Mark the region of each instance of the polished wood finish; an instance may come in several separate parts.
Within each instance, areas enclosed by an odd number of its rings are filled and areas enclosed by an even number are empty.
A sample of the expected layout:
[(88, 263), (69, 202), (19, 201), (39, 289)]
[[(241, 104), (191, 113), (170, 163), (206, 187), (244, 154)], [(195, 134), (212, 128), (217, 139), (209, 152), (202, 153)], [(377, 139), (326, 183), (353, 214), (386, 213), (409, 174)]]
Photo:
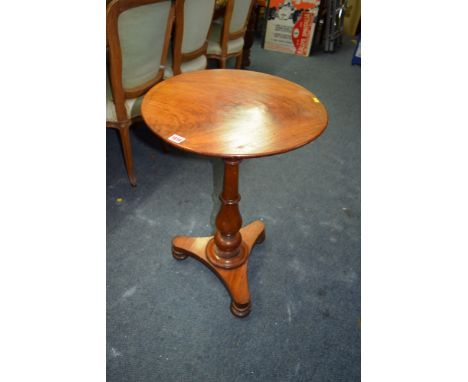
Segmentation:
[[(182, 45), (184, 33), (184, 9), (185, 1), (194, 1), (192, 0), (176, 0), (175, 7), (175, 32), (173, 48), (173, 62), (172, 67), (174, 75), (181, 74), (181, 67), (182, 63), (192, 60), (204, 54), (205, 56), (208, 45), (208, 41), (206, 39), (204, 44), (200, 47), (190, 52), (182, 53)], [(216, 3), (214, 3), (212, 13), (214, 13)]]
[[(281, 78), (259, 72), (222, 69), (192, 72), (171, 78), (157, 85), (147, 93), (142, 104), (142, 113), (147, 125), (166, 142), (183, 150), (209, 156), (240, 158), (258, 157), (282, 153), (303, 146), (318, 137), (325, 129), (328, 119), (326, 110), (322, 103), (308, 90), (296, 84)], [(184, 141), (178, 144), (167, 139), (174, 134), (184, 137)]]
[(239, 160), (225, 160), (223, 190), (219, 198), (221, 202), (221, 207), (216, 219), (216, 225), (217, 231), (214, 237), (213, 244), (213, 251), (209, 253), (210, 261), (220, 267), (227, 268), (234, 268), (242, 264), (246, 259), (246, 254), (242, 245), (242, 239), (239, 231), (242, 226), (242, 220), (238, 205), (240, 198), (238, 191)]
[[(224, 174), (223, 189), (220, 196), (221, 205), (216, 220), (215, 236), (205, 237), (176, 236), (172, 242), (172, 254), (178, 261), (190, 256), (195, 257), (211, 269), (222, 281), (231, 295), (231, 312), (238, 317), (244, 317), (251, 311), (251, 299), (248, 285), (247, 268), (248, 259), (254, 245), (262, 242), (266, 236), (263, 222), (255, 221), (242, 228), (242, 219), (239, 209), (240, 196), (238, 191), (239, 165), (242, 159), (283, 153), (299, 147), (317, 138), (326, 128), (328, 119), (326, 109), (312, 93), (298, 85), (283, 79), (262, 73), (222, 69), (181, 74), (155, 86), (144, 98), (142, 105), (143, 117), (151, 130), (168, 143), (190, 152), (224, 158)], [(180, 143), (174, 143), (174, 133), (176, 140)]]
[(212, 262), (211, 258), (214, 249), (213, 236), (207, 237), (199, 237), (177, 236), (172, 240), (172, 253), (175, 259), (182, 260), (189, 256), (193, 257), (200, 261), (212, 270), (221, 280), (230, 294), (231, 298), (231, 312), (238, 317), (244, 317), (251, 311), (251, 300), (248, 283), (247, 267), (248, 263), (248, 258), (254, 246), (263, 242), (265, 238), (265, 230), (264, 225), (261, 221), (257, 220), (240, 229), (239, 233), (242, 238), (242, 244), (245, 255), (244, 260), (240, 265), (234, 268), (223, 268)]
[(118, 19), (121, 13), (129, 9), (140, 6), (161, 2), (162, 0), (113, 0), (107, 3), (106, 14), (106, 33), (108, 61), (107, 64), (110, 75), (110, 82), (113, 99), (116, 111), (117, 121), (106, 121), (106, 128), (114, 128), (118, 130), (121, 141), (127, 173), (132, 186), (136, 186), (136, 177), (134, 171), (129, 129), (131, 125), (142, 118), (130, 118), (125, 107), (125, 103), (126, 99), (136, 98), (143, 95), (152, 87), (163, 79), (164, 71), (164, 66), (166, 62), (169, 44), (174, 17), (174, 6), (171, 5), (164, 41), (160, 65), (161, 69), (157, 73), (155, 77), (145, 83), (133, 88), (127, 89), (123, 87), (122, 78), (122, 55), (118, 30)]
[[(241, 68), (244, 51), (244, 49), (238, 52), (228, 54), (228, 41), (237, 39), (245, 35), (250, 15), (251, 15), (253, 6), (255, 0), (251, 0), (250, 9), (249, 7), (248, 15), (244, 24), (240, 30), (234, 32), (230, 32), (230, 26), (233, 13), (234, 5), (235, 0), (227, 0), (224, 13), (222, 30), (220, 36), (220, 40), (221, 54), (207, 54), (208, 58), (219, 60), (220, 68), (222, 69), (226, 68), (227, 58), (236, 57), (236, 68), (239, 69)], [(248, 49), (249, 55), (252, 43)]]

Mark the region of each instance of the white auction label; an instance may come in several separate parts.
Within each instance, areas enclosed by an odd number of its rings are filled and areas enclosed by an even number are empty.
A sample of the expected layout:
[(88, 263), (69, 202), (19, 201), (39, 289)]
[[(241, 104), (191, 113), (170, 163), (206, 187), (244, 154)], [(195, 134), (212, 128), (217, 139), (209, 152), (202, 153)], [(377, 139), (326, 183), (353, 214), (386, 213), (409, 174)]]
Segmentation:
[(185, 141), (186, 138), (183, 137), (176, 134), (174, 134), (167, 139), (176, 143), (180, 143), (184, 141)]

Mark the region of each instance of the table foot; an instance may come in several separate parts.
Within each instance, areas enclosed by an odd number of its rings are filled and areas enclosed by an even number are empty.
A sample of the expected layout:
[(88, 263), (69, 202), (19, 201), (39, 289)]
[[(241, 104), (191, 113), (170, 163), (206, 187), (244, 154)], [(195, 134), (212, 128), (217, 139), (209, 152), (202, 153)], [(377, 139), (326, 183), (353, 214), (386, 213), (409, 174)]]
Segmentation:
[(265, 232), (265, 230), (263, 230), (257, 239), (255, 243), (255, 245), (258, 244), (262, 244), (264, 241), (266, 237)]
[(250, 300), (247, 304), (241, 305), (237, 304), (235, 301), (231, 301), (230, 309), (232, 314), (240, 318), (246, 317), (250, 312), (251, 310), (251, 304)]
[(176, 250), (173, 246), (172, 250), (172, 254), (175, 259), (180, 261), (185, 260), (188, 256), (187, 254), (180, 250)]
[(207, 237), (200, 237), (178, 236), (173, 239), (172, 244), (172, 255), (178, 260), (182, 260), (189, 256), (193, 257), (200, 261), (214, 272), (223, 283), (230, 294), (232, 300), (230, 309), (233, 314), (238, 317), (243, 317), (247, 316), (251, 309), (251, 303), (248, 283), (247, 268), (248, 258), (254, 246), (262, 242), (265, 237), (265, 230), (263, 222), (257, 220), (240, 229), (243, 243), (246, 253), (244, 262), (235, 268), (224, 268), (212, 263), (207, 252), (213, 246), (208, 244), (213, 241), (213, 236)]

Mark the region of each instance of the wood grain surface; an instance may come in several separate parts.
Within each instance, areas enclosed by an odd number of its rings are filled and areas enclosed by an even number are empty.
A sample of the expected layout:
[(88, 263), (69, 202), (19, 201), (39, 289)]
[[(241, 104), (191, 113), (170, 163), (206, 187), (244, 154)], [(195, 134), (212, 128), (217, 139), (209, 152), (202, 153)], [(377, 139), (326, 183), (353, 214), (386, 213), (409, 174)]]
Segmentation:
[[(292, 82), (272, 75), (251, 71), (223, 69), (214, 69), (187, 73), (175, 76), (154, 86), (145, 96), (142, 105), (142, 114), (146, 123), (154, 133), (170, 144), (187, 151), (209, 156), (240, 158), (260, 157), (282, 153), (298, 148), (314, 140), (325, 130), (328, 120), (326, 108), (315, 95), (306, 89)], [(183, 137), (183, 142), (175, 143), (168, 139), (174, 134)]]
[(214, 241), (213, 237), (200, 237), (178, 236), (173, 239), (172, 244), (172, 254), (178, 260), (183, 260), (189, 256), (194, 257), (212, 270), (220, 279), (227, 289), (232, 299), (230, 308), (232, 313), (238, 317), (244, 317), (248, 315), (251, 309), (251, 300), (248, 283), (248, 271), (247, 273), (248, 258), (253, 248), (257, 244), (261, 244), (265, 238), (265, 228), (263, 222), (257, 220), (242, 228), (240, 230), (245, 248), (245, 261), (239, 266), (233, 269), (224, 269), (212, 263), (209, 257), (209, 252), (206, 248), (210, 248), (210, 244)]

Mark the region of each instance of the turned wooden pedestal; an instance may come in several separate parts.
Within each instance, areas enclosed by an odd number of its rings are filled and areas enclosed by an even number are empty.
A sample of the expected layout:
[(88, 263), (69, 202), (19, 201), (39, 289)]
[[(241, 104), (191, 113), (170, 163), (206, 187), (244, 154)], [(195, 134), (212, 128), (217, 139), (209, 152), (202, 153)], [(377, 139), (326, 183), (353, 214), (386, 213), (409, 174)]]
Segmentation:
[(255, 221), (242, 228), (242, 220), (238, 205), (240, 198), (238, 191), (238, 178), (239, 160), (231, 159), (225, 159), (225, 169), (223, 190), (220, 196), (221, 206), (216, 219), (216, 226), (217, 230), (214, 236), (208, 237), (198, 237), (176, 236), (172, 242), (172, 254), (178, 260), (184, 260), (188, 255), (195, 257), (209, 267), (223, 282), (232, 297), (231, 309), (232, 313), (240, 317), (246, 316), (250, 311), (251, 304), (248, 285), (247, 268), (248, 258), (254, 245), (262, 242), (265, 238), (265, 231), (264, 224), (260, 221)]
[(283, 79), (266, 74), (248, 71), (219, 69), (191, 72), (173, 77), (153, 87), (144, 98), (142, 105), (142, 115), (149, 128), (168, 143), (189, 152), (222, 158), (224, 162), (224, 177), (223, 188), (220, 198), (221, 205), (216, 220), (216, 231), (213, 237), (176, 236), (172, 241), (172, 253), (175, 259), (184, 261), (189, 255), (199, 260), (213, 271), (225, 285), (231, 296), (231, 312), (238, 317), (244, 317), (251, 311), (251, 301), (248, 283), (247, 270), (248, 259), (254, 246), (265, 240), (265, 228), (263, 222), (257, 220), (243, 227), (239, 207), (240, 196), (238, 191), (239, 165), (242, 159), (259, 157), (283, 153), (305, 145), (319, 136), (327, 126), (328, 118), (325, 108), (315, 95), (298, 85)]

